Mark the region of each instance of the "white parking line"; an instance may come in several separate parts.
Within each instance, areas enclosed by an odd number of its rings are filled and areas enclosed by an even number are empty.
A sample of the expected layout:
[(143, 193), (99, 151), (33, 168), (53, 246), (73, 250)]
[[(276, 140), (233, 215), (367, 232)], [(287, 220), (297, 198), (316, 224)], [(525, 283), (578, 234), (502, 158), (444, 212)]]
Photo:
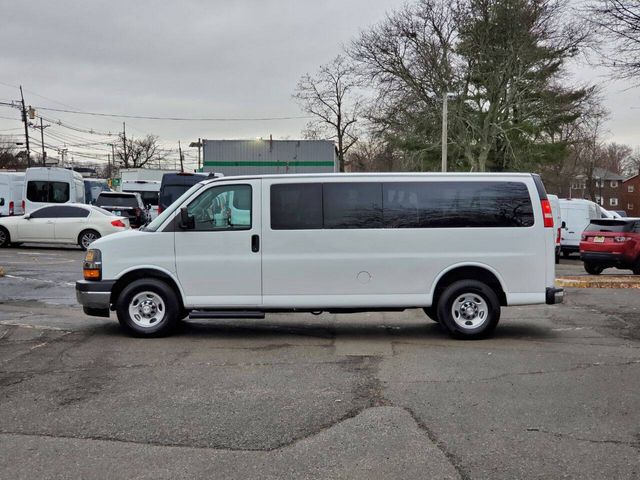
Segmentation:
[(17, 276), (6, 274), (5, 273), (5, 278), (11, 278), (21, 280), (27, 280), (46, 283), (51, 284), (69, 286), (75, 286), (75, 283), (67, 282), (60, 283), (60, 282), (49, 280), (33, 278)]

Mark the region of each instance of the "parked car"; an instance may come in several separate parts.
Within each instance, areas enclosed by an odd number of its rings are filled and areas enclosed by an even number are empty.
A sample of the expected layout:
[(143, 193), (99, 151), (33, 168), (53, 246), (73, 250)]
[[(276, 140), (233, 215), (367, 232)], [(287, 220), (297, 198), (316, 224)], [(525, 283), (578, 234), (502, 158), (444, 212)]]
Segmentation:
[(63, 168), (49, 167), (33, 167), (27, 169), (25, 175), (25, 182), (23, 196), (25, 202), (24, 209), (25, 213), (29, 213), (39, 207), (52, 204), (73, 203), (85, 203), (85, 192), (84, 181), (81, 175), (77, 172)]
[(87, 253), (83, 269), (85, 279), (76, 283), (77, 298), (88, 315), (107, 316), (114, 309), (123, 328), (134, 335), (149, 336), (167, 334), (187, 313), (193, 318), (263, 317), (267, 311), (321, 312), (394, 311), (419, 307), (456, 337), (477, 338), (491, 334), (499, 320), (502, 306), (562, 302), (563, 290), (555, 287), (553, 215), (542, 181), (537, 175), (517, 173), (493, 174), (337, 174), (253, 176), (215, 178), (194, 185), (144, 229), (98, 240)]
[(221, 173), (192, 173), (185, 172), (181, 173), (165, 173), (162, 178), (159, 194), (158, 212), (160, 213), (168, 207), (195, 184), (209, 178), (222, 177)]
[(96, 201), (96, 205), (119, 216), (123, 216), (129, 219), (129, 222), (132, 228), (137, 228), (146, 224), (149, 220), (149, 215), (139, 193), (115, 192), (101, 192)]
[(640, 275), (640, 218), (627, 218), (621, 219), (602, 219), (592, 220), (583, 233), (580, 245), (580, 256), (584, 263), (585, 270), (590, 274), (598, 275), (606, 268), (614, 267), (620, 269), (631, 269), (635, 275)]
[(120, 216), (115, 216), (109, 212), (90, 205), (69, 203), (64, 205), (55, 205), (42, 207), (24, 215), (0, 218), (0, 247), (15, 246), (25, 242), (68, 244), (77, 244), (84, 250), (94, 241), (102, 237), (129, 229), (128, 219)]
[(161, 183), (160, 181), (142, 180), (137, 180), (135, 181), (123, 181), (121, 187), (121, 192), (135, 193), (139, 194), (145, 207), (149, 214), (150, 219), (152, 220), (158, 216), (159, 191)]
[(555, 263), (559, 265), (561, 250), (561, 239), (562, 223), (561, 210), (560, 206), (559, 199), (556, 195), (548, 195), (549, 200), (552, 210), (554, 221), (554, 231), (555, 255)]
[(14, 172), (0, 171), (0, 216), (22, 215), (24, 213), (23, 204), (23, 195), (25, 172)]
[(578, 253), (580, 246), (580, 236), (591, 220), (602, 218), (602, 210), (600, 206), (594, 202), (582, 199), (560, 199), (561, 216), (562, 220), (561, 229), (561, 249), (562, 253), (565, 258), (569, 257), (571, 253)]

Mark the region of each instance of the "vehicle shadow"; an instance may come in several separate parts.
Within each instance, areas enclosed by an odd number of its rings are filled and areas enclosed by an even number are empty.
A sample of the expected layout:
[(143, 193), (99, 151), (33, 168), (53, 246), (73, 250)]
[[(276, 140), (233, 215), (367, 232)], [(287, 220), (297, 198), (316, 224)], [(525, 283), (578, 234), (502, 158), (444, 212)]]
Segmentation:
[[(316, 318), (312, 322), (272, 319), (268, 318), (261, 320), (250, 319), (216, 320), (184, 320), (169, 338), (204, 339), (209, 337), (233, 339), (251, 339), (288, 336), (295, 337), (309, 337), (331, 339), (342, 336), (364, 341), (388, 339), (389, 341), (402, 340), (454, 340), (440, 324), (427, 320), (420, 322), (415, 320), (387, 322), (338, 320), (332, 319), (320, 320)], [(525, 339), (551, 339), (557, 336), (551, 329), (532, 323), (510, 324), (506, 322), (498, 326), (493, 336), (483, 341)], [(108, 336), (129, 337), (116, 322), (96, 326), (95, 334)]]

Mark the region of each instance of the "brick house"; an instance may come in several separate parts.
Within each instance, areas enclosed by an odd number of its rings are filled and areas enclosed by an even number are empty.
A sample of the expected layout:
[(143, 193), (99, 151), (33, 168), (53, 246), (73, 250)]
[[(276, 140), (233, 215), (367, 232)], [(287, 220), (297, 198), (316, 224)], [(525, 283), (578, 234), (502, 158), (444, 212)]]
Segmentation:
[(625, 180), (622, 185), (622, 202), (620, 210), (625, 210), (628, 216), (640, 216), (640, 173)]
[[(583, 198), (593, 200), (607, 210), (621, 210), (625, 209), (623, 205), (623, 193), (627, 189), (623, 188), (624, 176), (611, 172), (601, 168), (595, 168), (593, 172), (593, 186), (594, 198), (591, 198), (590, 189), (587, 185), (587, 177), (584, 175), (578, 175), (571, 182), (569, 198)], [(640, 187), (636, 186), (633, 190), (637, 191)]]

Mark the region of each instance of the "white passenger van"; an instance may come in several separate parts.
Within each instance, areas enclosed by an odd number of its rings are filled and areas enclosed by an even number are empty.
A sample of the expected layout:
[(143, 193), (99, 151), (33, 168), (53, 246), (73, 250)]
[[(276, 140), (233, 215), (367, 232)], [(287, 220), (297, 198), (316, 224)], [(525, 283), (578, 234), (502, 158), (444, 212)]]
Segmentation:
[(560, 205), (562, 222), (561, 227), (561, 252), (566, 259), (572, 253), (578, 253), (581, 239), (581, 235), (584, 230), (590, 223), (592, 219), (597, 219), (602, 218), (602, 211), (599, 205), (594, 202), (584, 199), (559, 199)]
[(52, 167), (35, 167), (26, 169), (23, 198), (25, 199), (25, 213), (29, 213), (35, 209), (45, 205), (65, 203), (85, 203), (85, 190), (83, 178), (78, 172), (67, 169)]
[(123, 328), (140, 337), (167, 334), (181, 318), (264, 317), (265, 312), (326, 312), (391, 311), (419, 307), (456, 337), (475, 338), (490, 335), (499, 321), (501, 306), (562, 302), (563, 290), (554, 287), (555, 273), (552, 211), (542, 183), (538, 175), (513, 173), (497, 174), (325, 174), (221, 177), (195, 184), (147, 227), (97, 240), (88, 252), (83, 267), (85, 279), (76, 283), (77, 298), (88, 315), (107, 316), (114, 309)]
[(24, 172), (16, 172), (0, 171), (0, 216), (5, 216), (22, 215), (24, 212), (22, 205), (22, 198), (25, 175)]

